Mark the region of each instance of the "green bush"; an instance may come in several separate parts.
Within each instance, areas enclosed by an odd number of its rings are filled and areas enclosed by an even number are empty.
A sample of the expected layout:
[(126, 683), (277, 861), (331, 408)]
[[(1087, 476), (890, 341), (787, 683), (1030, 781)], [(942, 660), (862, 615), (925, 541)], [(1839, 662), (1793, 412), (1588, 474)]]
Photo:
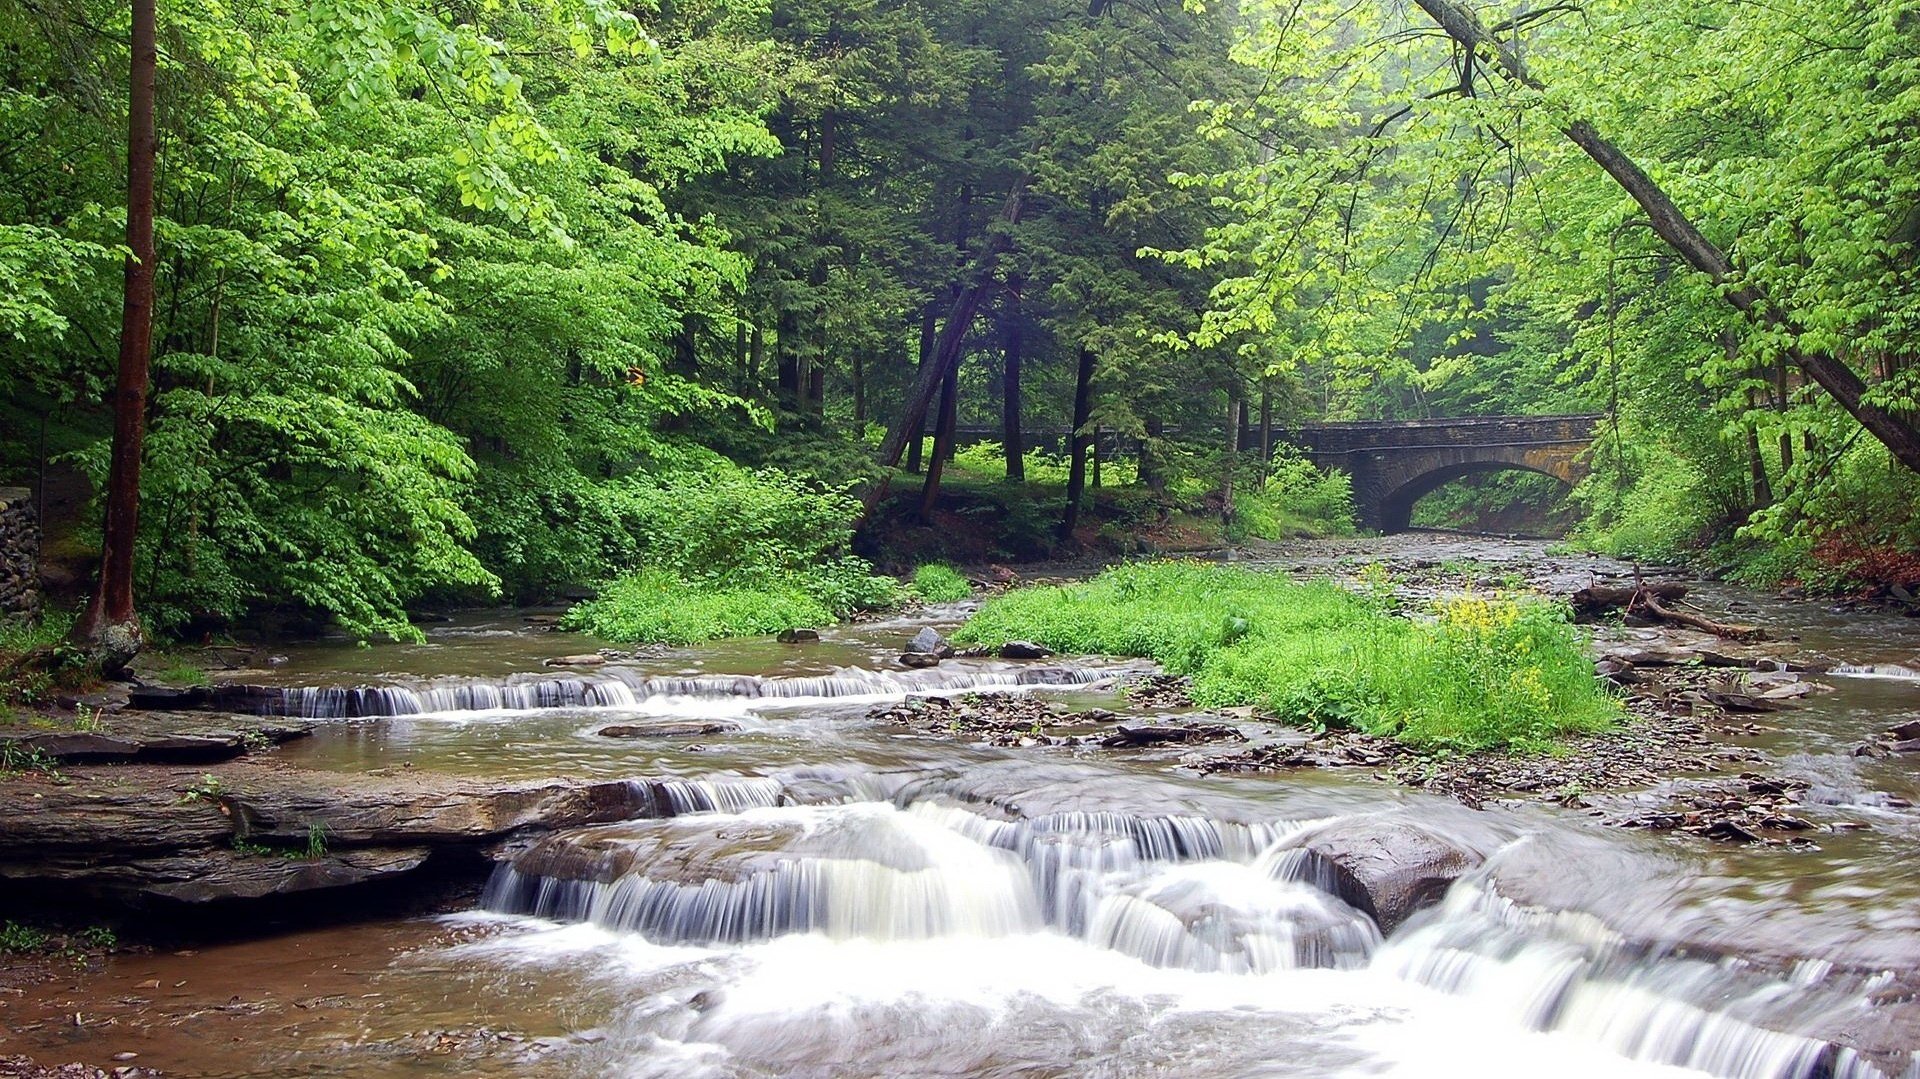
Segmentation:
[(917, 568), (913, 575), (911, 590), (922, 600), (931, 603), (949, 603), (968, 598), (972, 592), (971, 584), (964, 576), (950, 566), (942, 563), (930, 563)]
[(728, 587), (691, 583), (665, 570), (650, 569), (616, 578), (594, 599), (577, 605), (566, 614), (563, 625), (611, 640), (654, 642), (681, 645), (727, 637), (772, 633), (788, 627), (815, 626), (834, 621), (834, 614), (825, 604), (798, 587), (760, 586)]
[(992, 600), (953, 638), (990, 645), (1025, 638), (1059, 651), (1151, 657), (1172, 673), (1192, 675), (1194, 701), (1208, 707), (1257, 705), (1289, 721), (1320, 727), (1352, 727), (1433, 750), (1548, 749), (1558, 736), (1607, 728), (1619, 708), (1594, 678), (1590, 659), (1564, 608), (1550, 603), (1470, 596), (1444, 602), (1422, 620), (1397, 617), (1378, 599), (1354, 594), (1328, 582), (1296, 583), (1275, 574), (1203, 563), (1161, 562), (1116, 567), (1081, 585), (1022, 589)]
[(621, 503), (644, 568), (615, 577), (596, 598), (570, 610), (566, 624), (612, 640), (682, 643), (823, 624), (857, 611), (891, 607), (901, 601), (901, 587), (891, 578), (876, 575), (868, 562), (847, 552), (860, 503), (845, 491), (769, 469), (750, 470), (717, 460), (700, 469), (628, 481)]
[(1274, 540), (1303, 536), (1352, 535), (1355, 526), (1351, 480), (1344, 471), (1319, 469), (1295, 449), (1285, 445), (1276, 446), (1265, 487), (1238, 492), (1234, 501), (1237, 530), (1261, 539)]

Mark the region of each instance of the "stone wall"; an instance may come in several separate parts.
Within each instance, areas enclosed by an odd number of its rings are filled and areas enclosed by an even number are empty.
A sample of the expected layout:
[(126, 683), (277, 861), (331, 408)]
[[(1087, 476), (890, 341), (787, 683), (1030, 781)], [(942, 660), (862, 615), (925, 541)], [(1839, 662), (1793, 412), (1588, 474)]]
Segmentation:
[(37, 616), (41, 601), (38, 572), (38, 562), (41, 536), (33, 496), (28, 488), (0, 487), (0, 616)]

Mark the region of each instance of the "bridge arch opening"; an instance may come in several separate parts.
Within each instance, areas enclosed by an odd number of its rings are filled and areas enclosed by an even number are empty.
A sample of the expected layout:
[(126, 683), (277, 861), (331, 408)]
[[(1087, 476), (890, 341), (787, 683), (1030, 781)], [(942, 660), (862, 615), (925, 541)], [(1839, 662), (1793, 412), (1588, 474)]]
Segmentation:
[[(1574, 478), (1560, 469), (1510, 461), (1489, 460), (1449, 464), (1417, 475), (1386, 494), (1381, 503), (1380, 529), (1386, 533), (1405, 532), (1414, 526), (1417, 506), (1423, 499), (1463, 480), (1488, 479), (1500, 474), (1518, 474), (1548, 478), (1562, 508), (1573, 486)], [(1553, 525), (1568, 523), (1554, 519), (1563, 514), (1549, 515), (1545, 522), (1524, 527), (1499, 527), (1483, 521), (1480, 526), (1486, 530), (1519, 532), (1554, 531)], [(1531, 498), (1536, 492), (1508, 490), (1510, 495), (1519, 495), (1521, 499)], [(1431, 522), (1437, 525), (1463, 528), (1466, 522)], [(1481, 484), (1497, 502), (1499, 490), (1487, 484)]]

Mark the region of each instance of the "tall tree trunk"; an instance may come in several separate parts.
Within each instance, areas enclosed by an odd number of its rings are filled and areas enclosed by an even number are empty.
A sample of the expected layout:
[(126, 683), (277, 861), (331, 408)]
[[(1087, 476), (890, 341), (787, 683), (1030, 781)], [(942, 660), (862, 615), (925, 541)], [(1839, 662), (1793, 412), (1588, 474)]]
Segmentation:
[(756, 392), (764, 369), (765, 345), (764, 329), (756, 323), (752, 328), (747, 355), (747, 385), (755, 388)]
[(1103, 486), (1102, 477), (1101, 429), (1097, 424), (1092, 433), (1089, 446), (1090, 470), (1090, 480), (1092, 488), (1099, 489)]
[(1060, 529), (1060, 541), (1071, 542), (1078, 523), (1080, 507), (1086, 484), (1087, 458), (1092, 436), (1089, 426), (1092, 400), (1092, 385), (1096, 361), (1094, 351), (1083, 347), (1079, 354), (1070, 441), (1070, 462), (1066, 504)]
[(1222, 497), (1221, 520), (1223, 532), (1230, 532), (1235, 516), (1235, 473), (1241, 441), (1241, 431), (1245, 418), (1243, 401), (1238, 397), (1238, 389), (1230, 392), (1227, 411), (1227, 422), (1225, 465), (1222, 481)]
[(799, 411), (804, 402), (803, 367), (798, 353), (799, 333), (797, 316), (792, 311), (782, 311), (777, 321), (775, 346), (778, 369), (778, 404), (781, 409), (791, 412)]
[[(968, 329), (989, 292), (995, 287), (994, 274), (999, 258), (1012, 246), (1012, 228), (1020, 219), (1028, 179), (1023, 175), (1010, 190), (1002, 216), (1003, 228), (995, 231), (976, 261), (973, 276), (952, 302), (931, 362), (923, 366), (877, 456), (878, 463), (887, 470), (898, 462), (909, 438), (921, 429), (936, 389), (943, 383), (949, 370), (956, 369)], [(887, 482), (884, 477), (869, 490), (864, 503), (869, 510), (886, 494)]]
[(824, 389), (825, 367), (823, 362), (817, 359), (811, 363), (808, 377), (806, 410), (817, 416), (824, 414)]
[(1261, 490), (1265, 489), (1271, 465), (1272, 451), (1272, 391), (1270, 378), (1262, 377), (1260, 385), (1259, 432), (1260, 467), (1256, 475), (1256, 484)]
[(923, 522), (930, 522), (937, 504), (939, 489), (945, 465), (952, 459), (957, 421), (957, 401), (958, 387), (957, 370), (950, 372), (942, 388), (932, 452), (929, 458), (917, 516)]
[(1144, 420), (1145, 430), (1139, 452), (1139, 476), (1142, 483), (1150, 490), (1156, 493), (1163, 493), (1166, 485), (1165, 472), (1159, 454), (1159, 444), (1164, 428), (1163, 421), (1157, 416), (1149, 416)]
[(123, 314), (117, 377), (113, 400), (114, 423), (106, 497), (100, 581), (70, 636), (105, 669), (117, 672), (138, 653), (144, 638), (135, 610), (133, 590), (147, 391), (149, 376), (156, 254), (154, 238), (154, 182), (156, 147), (154, 104), (157, 62), (156, 0), (132, 0), (129, 81), (129, 128), (127, 186), (127, 243), (130, 254), (124, 269)]
[(1002, 392), (1002, 437), (1005, 465), (1005, 478), (1011, 482), (1024, 482), (1024, 448), (1021, 427), (1022, 421), (1021, 374), (1023, 338), (1018, 285), (1010, 282), (1005, 305), (1007, 324), (1004, 338)]
[(855, 429), (857, 433), (863, 430), (866, 420), (865, 389), (862, 355), (857, 349), (851, 356), (851, 374)]
[[(1561, 127), (1563, 134), (1591, 158), (1647, 213), (1653, 230), (1690, 265), (1720, 286), (1723, 297), (1754, 324), (1783, 334), (1790, 343), (1783, 351), (1789, 360), (1832, 397), (1907, 468), (1920, 473), (1920, 426), (1864, 398), (1868, 389), (1860, 376), (1836, 355), (1802, 350), (1797, 343), (1804, 329), (1756, 284), (1738, 282), (1731, 259), (1707, 238), (1654, 180), (1586, 120), (1574, 120)], [(1505, 79), (1544, 93), (1546, 87), (1528, 71), (1520, 57), (1488, 31), (1471, 8), (1454, 0), (1414, 0), (1458, 43), (1490, 63)]]
[[(1776, 410), (1783, 415), (1789, 411), (1791, 406), (1789, 393), (1787, 368), (1784, 358), (1777, 358), (1774, 371), (1774, 405)], [(1784, 489), (1789, 484), (1794, 460), (1794, 449), (1791, 431), (1783, 426), (1779, 439), (1782, 485)]]
[[(935, 301), (930, 300), (924, 307), (921, 325), (919, 362), (916, 368), (916, 379), (925, 372), (933, 360), (937, 346), (938, 311)], [(925, 439), (925, 422), (924, 415), (913, 432), (907, 454), (906, 470), (912, 474), (921, 473)]]

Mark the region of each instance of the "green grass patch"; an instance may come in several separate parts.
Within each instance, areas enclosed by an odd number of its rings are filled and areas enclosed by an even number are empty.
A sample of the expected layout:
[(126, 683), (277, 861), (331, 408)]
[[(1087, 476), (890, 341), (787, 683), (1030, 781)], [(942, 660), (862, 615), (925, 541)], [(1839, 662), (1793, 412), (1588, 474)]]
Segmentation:
[(621, 576), (605, 586), (598, 597), (572, 607), (562, 621), (566, 628), (584, 631), (609, 640), (684, 645), (722, 638), (767, 634), (791, 627), (815, 627), (834, 622), (856, 610), (879, 609), (898, 604), (900, 587), (892, 579), (870, 575), (859, 560), (847, 560), (812, 571), (746, 575), (740, 584), (688, 580), (663, 569), (649, 569)]
[(689, 582), (662, 570), (645, 570), (615, 579), (596, 598), (574, 606), (564, 618), (564, 626), (616, 641), (689, 644), (727, 637), (772, 633), (785, 628), (816, 626), (834, 621), (833, 611), (801, 589), (764, 586), (727, 587)]
[(151, 675), (155, 681), (165, 685), (184, 687), (203, 687), (211, 685), (211, 678), (204, 669), (188, 661), (176, 660), (163, 667), (154, 670)]
[(1195, 702), (1208, 707), (1255, 705), (1291, 722), (1323, 728), (1355, 728), (1435, 751), (1547, 750), (1563, 735), (1608, 729), (1620, 714), (1618, 706), (1593, 675), (1591, 660), (1564, 607), (1543, 601), (1468, 596), (1444, 602), (1418, 619), (1395, 615), (1380, 592), (1364, 597), (1329, 582), (1297, 583), (1277, 574), (1197, 562), (1157, 562), (1115, 567), (1082, 584), (1021, 589), (990, 601), (953, 639), (991, 645), (1022, 638), (1065, 652), (1152, 657), (1170, 672), (1192, 676)]
[(969, 581), (952, 567), (943, 563), (930, 563), (918, 567), (914, 572), (911, 587), (912, 592), (925, 602), (934, 603), (949, 603), (965, 599), (971, 595), (972, 587)]

